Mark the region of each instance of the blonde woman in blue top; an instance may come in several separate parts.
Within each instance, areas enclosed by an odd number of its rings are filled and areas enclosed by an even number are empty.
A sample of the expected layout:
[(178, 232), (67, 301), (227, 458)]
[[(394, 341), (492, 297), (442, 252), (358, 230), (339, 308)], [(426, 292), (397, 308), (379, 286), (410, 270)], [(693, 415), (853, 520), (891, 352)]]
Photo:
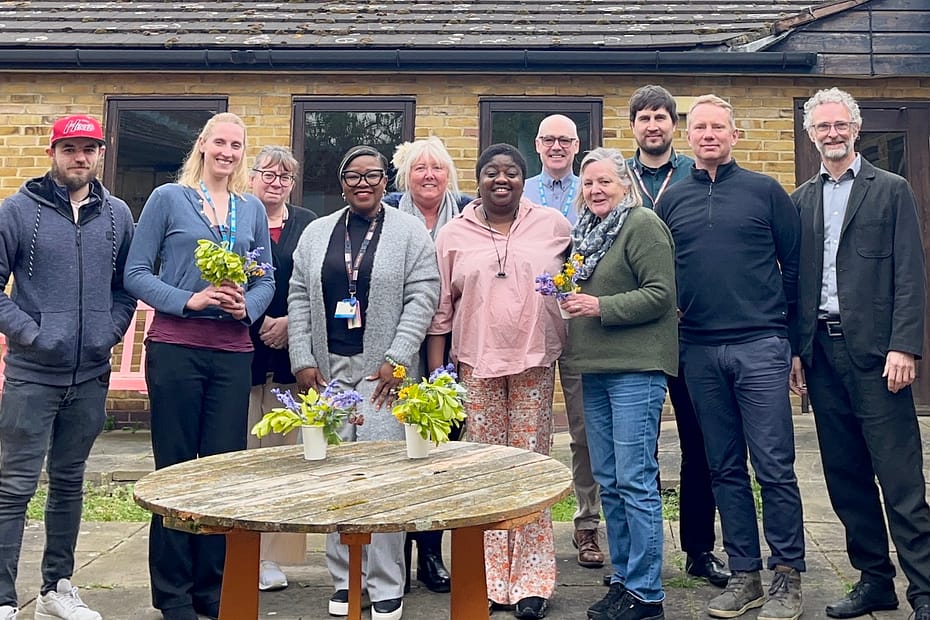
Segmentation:
[[(261, 248), (260, 262), (270, 263), (270, 238), (265, 210), (260, 200), (244, 192), (248, 186), (245, 156), (246, 129), (235, 114), (223, 113), (211, 118), (198, 136), (176, 182), (156, 187), (143, 209), (127, 261), (125, 288), (157, 310), (147, 336), (146, 380), (151, 406), (152, 443), (156, 469), (192, 459), (245, 448), (253, 347), (248, 326), (265, 311), (275, 290), (271, 272), (242, 286), (205, 283), (193, 257), (199, 238), (228, 243), (238, 255)], [(153, 603), (168, 620), (197, 620), (197, 614), (217, 618), (225, 555), (225, 537), (194, 535), (163, 528), (161, 517), (152, 516), (149, 558)]]

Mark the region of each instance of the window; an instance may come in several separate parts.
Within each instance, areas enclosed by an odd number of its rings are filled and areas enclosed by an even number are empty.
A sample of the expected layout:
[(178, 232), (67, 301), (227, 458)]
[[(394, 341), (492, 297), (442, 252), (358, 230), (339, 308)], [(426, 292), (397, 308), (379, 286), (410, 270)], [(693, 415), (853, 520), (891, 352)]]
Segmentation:
[[(294, 102), (293, 150), (301, 161), (303, 171), (296, 183), (292, 198), (296, 202), (320, 215), (331, 213), (343, 207), (345, 203), (341, 196), (342, 191), (337, 175), (337, 168), (343, 156), (351, 147), (364, 144), (375, 148), (390, 161), (397, 144), (414, 139), (415, 102), (413, 98), (334, 97), (330, 98), (297, 98)], [(392, 182), (394, 171), (389, 169), (389, 186)]]
[(574, 170), (577, 170), (585, 153), (601, 144), (602, 114), (602, 100), (592, 98), (581, 98), (502, 97), (498, 98), (483, 98), (480, 102), (480, 151), (492, 144), (504, 142), (517, 147), (527, 160), (529, 177), (540, 173), (541, 165), (535, 146), (535, 140), (538, 127), (544, 117), (554, 114), (564, 114), (576, 123), (580, 144), (579, 152), (575, 158)]
[(174, 180), (193, 143), (206, 121), (215, 114), (227, 111), (227, 99), (218, 97), (108, 97), (106, 110), (108, 147), (105, 156), (104, 184), (117, 196), (126, 201), (137, 220), (150, 193), (157, 186)]

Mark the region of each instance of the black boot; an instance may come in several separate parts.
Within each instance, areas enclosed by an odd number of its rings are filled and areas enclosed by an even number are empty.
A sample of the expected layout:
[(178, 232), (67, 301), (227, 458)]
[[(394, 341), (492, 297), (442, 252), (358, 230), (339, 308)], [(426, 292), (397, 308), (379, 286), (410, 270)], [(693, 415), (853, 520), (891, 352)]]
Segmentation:
[(408, 543), (412, 537), (417, 541), (417, 579), (425, 585), (430, 591), (444, 593), (450, 591), (450, 576), (443, 562), (441, 553), (442, 539), (442, 531), (434, 532), (420, 532), (407, 536)]

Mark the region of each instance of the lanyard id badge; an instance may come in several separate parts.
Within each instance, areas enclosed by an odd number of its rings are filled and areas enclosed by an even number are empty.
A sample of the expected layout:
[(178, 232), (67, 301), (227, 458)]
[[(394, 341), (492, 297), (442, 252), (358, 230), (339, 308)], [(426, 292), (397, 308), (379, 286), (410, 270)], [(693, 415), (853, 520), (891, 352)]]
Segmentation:
[(349, 283), (348, 288), (350, 297), (337, 303), (335, 318), (348, 318), (348, 329), (360, 328), (362, 324), (360, 305), (355, 297), (360, 266), (379, 221), (377, 214), (371, 221), (364, 239), (353, 263), (352, 250), (349, 232), (349, 224), (350, 212), (347, 208), (345, 219), (345, 235), (344, 254), (346, 271)]
[(362, 323), (360, 309), (360, 305), (357, 299), (353, 298), (348, 298), (337, 302), (334, 317), (338, 319), (348, 319), (348, 329), (353, 329), (361, 327)]

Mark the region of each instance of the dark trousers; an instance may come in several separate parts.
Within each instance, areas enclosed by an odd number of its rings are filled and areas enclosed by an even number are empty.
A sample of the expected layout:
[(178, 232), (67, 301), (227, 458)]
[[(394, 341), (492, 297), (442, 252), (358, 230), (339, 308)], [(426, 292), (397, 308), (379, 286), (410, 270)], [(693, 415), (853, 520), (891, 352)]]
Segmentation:
[[(147, 343), (146, 378), (151, 406), (151, 430), (155, 468), (159, 469), (196, 458), (246, 448), (248, 404), (251, 379), (251, 353), (235, 353), (187, 347), (151, 341)], [(225, 559), (225, 537), (221, 535), (195, 535), (165, 528), (159, 515), (152, 517), (149, 546), (149, 564), (154, 607), (162, 610), (193, 605), (203, 607), (219, 600)]]
[(788, 390), (790, 351), (787, 339), (773, 336), (752, 342), (722, 345), (682, 344), (682, 362), (687, 383), (704, 438), (713, 491), (721, 517), (724, 548), (728, 555), (730, 570), (754, 571), (762, 568), (759, 532), (747, 465), (747, 448), (756, 478), (761, 487), (764, 535), (771, 553), (767, 566), (785, 565), (801, 571), (805, 570), (802, 505), (793, 466), (795, 457), (793, 428)]
[[(886, 529), (885, 514), (901, 567), (909, 582), (907, 597), (912, 604), (917, 596), (930, 596), (930, 510), (926, 501), (921, 440), (910, 386), (894, 394), (888, 390), (882, 366), (866, 371), (855, 366), (850, 359), (844, 338), (832, 338), (819, 329), (814, 339), (812, 365), (804, 369), (814, 415), (826, 482), (832, 506), (845, 528), (847, 551), (852, 566), (861, 572), (863, 581), (889, 583), (896, 572), (890, 560)], [(875, 481), (881, 486), (885, 512)]]
[(28, 503), (35, 493), (43, 464), (48, 472), (48, 499), (45, 512), (46, 542), (41, 565), (43, 594), (55, 589), (60, 578), (72, 578), (74, 566), (74, 552), (81, 522), (85, 464), (93, 444), (104, 425), (109, 372), (102, 376), (71, 386), (51, 386), (7, 378), (0, 403), (0, 606), (17, 606), (16, 580)]
[(713, 494), (710, 473), (705, 452), (704, 440), (681, 368), (678, 377), (668, 377), (668, 391), (674, 411), (680, 444), (681, 460), (679, 499), (680, 517), (679, 523), (681, 548), (688, 556), (697, 556), (713, 549), (715, 541), (715, 521), (716, 505)]

